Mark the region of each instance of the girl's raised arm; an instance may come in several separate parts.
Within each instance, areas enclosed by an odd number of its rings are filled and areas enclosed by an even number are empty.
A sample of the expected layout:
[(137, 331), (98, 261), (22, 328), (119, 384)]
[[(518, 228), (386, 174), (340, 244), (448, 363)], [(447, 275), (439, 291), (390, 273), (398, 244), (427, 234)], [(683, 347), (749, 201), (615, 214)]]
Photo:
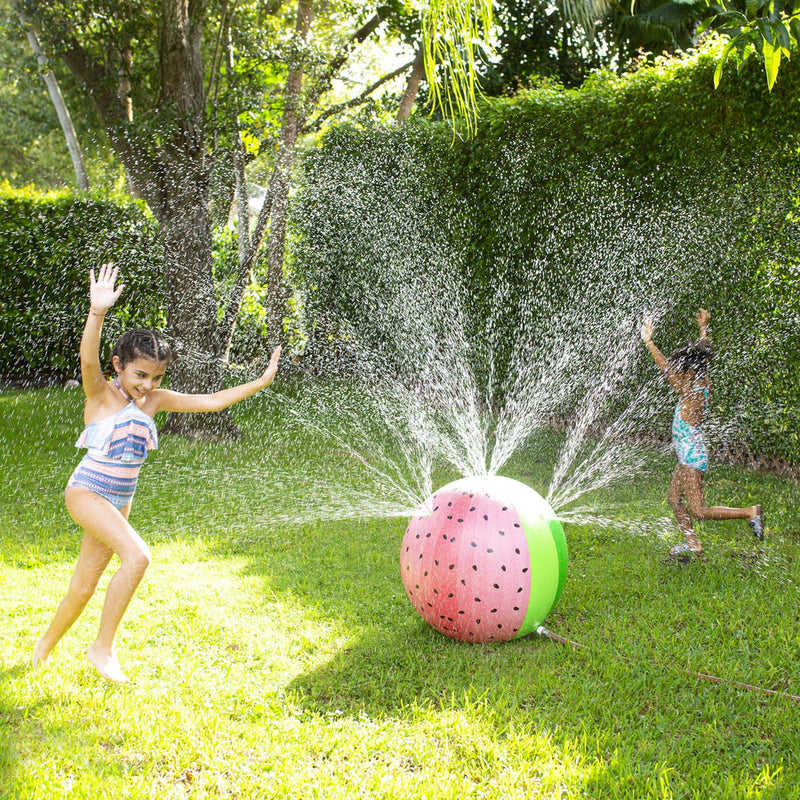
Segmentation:
[(99, 354), (100, 337), (102, 326), (106, 312), (116, 301), (124, 289), (124, 285), (114, 288), (118, 273), (118, 268), (112, 264), (103, 264), (95, 280), (94, 271), (90, 269), (90, 307), (81, 340), (80, 353), (82, 384), (86, 397), (91, 398), (101, 395), (104, 390), (105, 384), (100, 363)]
[(664, 375), (672, 387), (680, 392), (684, 387), (684, 383), (680, 376), (673, 369), (669, 361), (655, 344), (652, 337), (654, 332), (655, 326), (650, 318), (646, 318), (642, 324), (641, 333), (642, 340), (650, 352), (656, 364)]
[(701, 308), (697, 311), (696, 318), (700, 331), (700, 339), (710, 341), (708, 326), (709, 326), (711, 315), (709, 311)]
[(249, 397), (272, 384), (276, 374), (281, 353), (281, 347), (277, 347), (273, 352), (269, 363), (264, 373), (258, 379), (232, 387), (227, 388), (211, 394), (186, 394), (164, 389), (154, 389), (148, 397), (155, 407), (152, 413), (159, 410), (171, 412), (210, 412), (222, 410)]

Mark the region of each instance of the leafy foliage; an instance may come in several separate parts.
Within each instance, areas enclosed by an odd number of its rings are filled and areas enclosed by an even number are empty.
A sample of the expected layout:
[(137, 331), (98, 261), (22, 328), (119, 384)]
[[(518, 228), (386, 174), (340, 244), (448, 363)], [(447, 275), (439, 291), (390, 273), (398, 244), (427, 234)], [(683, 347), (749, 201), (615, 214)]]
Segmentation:
[(0, 194), (0, 292), (4, 299), (0, 313), (0, 375), (17, 378), (76, 377), (79, 369), (78, 348), (87, 310), (88, 270), (108, 260), (121, 264), (127, 289), (118, 309), (104, 329), (104, 344), (112, 343), (125, 327), (164, 325), (161, 278), (161, 251), (154, 222), (139, 205), (89, 197), (74, 198), (65, 193), (49, 195), (4, 189)]
[(800, 305), (794, 283), (800, 248), (796, 201), (799, 164), (793, 143), (798, 124), (795, 65), (768, 94), (755, 64), (744, 69), (739, 80), (714, 93), (712, 86), (719, 50), (711, 48), (687, 60), (662, 60), (625, 78), (599, 73), (577, 91), (548, 86), (484, 104), (476, 138), (455, 143), (437, 126), (422, 124), (408, 130), (342, 128), (328, 136), (322, 148), (307, 158), (305, 183), (294, 214), (300, 240), (295, 265), (304, 290), (311, 347), (319, 353), (346, 342), (351, 331), (382, 348), (389, 363), (398, 363), (384, 299), (397, 287), (447, 286), (455, 272), (467, 302), (466, 332), (477, 349), (491, 319), (496, 371), (504, 373), (521, 331), (550, 331), (556, 318), (561, 331), (581, 337), (577, 320), (588, 306), (599, 320), (661, 307), (665, 350), (680, 344), (694, 309), (705, 304), (715, 312), (714, 338), (727, 355), (714, 369), (720, 416), (734, 421), (733, 439), (760, 452), (800, 461), (797, 411), (800, 380)]
[(700, 27), (699, 32), (711, 27), (729, 38), (718, 64), (714, 77), (715, 86), (719, 84), (724, 64), (728, 57), (740, 66), (754, 53), (758, 54), (765, 68), (768, 87), (772, 90), (783, 58), (789, 59), (792, 47), (800, 44), (800, 3), (796, 0), (724, 0), (720, 3), (715, 0), (707, 0), (710, 14)]

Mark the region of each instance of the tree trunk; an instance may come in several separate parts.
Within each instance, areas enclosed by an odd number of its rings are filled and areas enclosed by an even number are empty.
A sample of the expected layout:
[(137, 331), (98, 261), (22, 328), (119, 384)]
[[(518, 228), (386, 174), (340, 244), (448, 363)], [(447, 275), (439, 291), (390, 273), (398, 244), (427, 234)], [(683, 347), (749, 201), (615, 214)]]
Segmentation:
[[(170, 369), (170, 385), (174, 390), (191, 393), (216, 391), (222, 386), (223, 364), (217, 345), (217, 311), (213, 279), (211, 223), (209, 211), (209, 173), (205, 151), (205, 100), (201, 46), (205, 3), (182, 0), (162, 0), (160, 51), (162, 106), (166, 111), (161, 152), (161, 202), (158, 214), (164, 240), (168, 322), (167, 332), (175, 346), (176, 360)], [(235, 432), (227, 412), (216, 414), (170, 414), (164, 431), (194, 438), (211, 438)]]
[[(284, 337), (283, 322), (285, 303), (283, 273), (290, 180), (294, 151), (300, 130), (303, 74), (303, 53), (298, 53), (288, 73), (284, 97), (284, 108), (280, 139), (278, 159), (270, 184), (269, 197), (271, 201), (270, 227), (268, 241), (268, 260), (267, 275), (268, 297), (267, 324), (269, 349), (282, 344)], [(313, 8), (310, 0), (300, 0), (296, 28), (298, 51), (305, 45), (313, 18)]]
[(26, 29), (27, 38), (34, 54), (42, 70), (42, 76), (48, 90), (59, 120), (71, 158), (76, 177), (77, 185), (81, 191), (88, 191), (90, 187), (88, 176), (80, 147), (68, 109), (65, 103), (55, 76), (48, 66), (48, 60), (41, 47), (37, 36), (33, 28), (22, 15), (21, 20)]
[(424, 73), (424, 49), (421, 44), (417, 51), (407, 85), (396, 116), (396, 122), (402, 123), (408, 120), (414, 105)]

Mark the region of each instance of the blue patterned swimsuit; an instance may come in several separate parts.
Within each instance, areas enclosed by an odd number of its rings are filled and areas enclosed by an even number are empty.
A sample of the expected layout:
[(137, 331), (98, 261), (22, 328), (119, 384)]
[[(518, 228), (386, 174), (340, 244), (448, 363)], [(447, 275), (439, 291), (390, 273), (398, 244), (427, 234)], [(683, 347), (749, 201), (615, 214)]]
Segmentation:
[[(681, 405), (680, 400), (676, 407), (672, 427), (673, 444), (680, 464), (705, 472), (708, 467), (708, 454), (700, 426), (692, 426), (681, 417)], [(708, 388), (703, 388), (707, 407), (708, 402)]]

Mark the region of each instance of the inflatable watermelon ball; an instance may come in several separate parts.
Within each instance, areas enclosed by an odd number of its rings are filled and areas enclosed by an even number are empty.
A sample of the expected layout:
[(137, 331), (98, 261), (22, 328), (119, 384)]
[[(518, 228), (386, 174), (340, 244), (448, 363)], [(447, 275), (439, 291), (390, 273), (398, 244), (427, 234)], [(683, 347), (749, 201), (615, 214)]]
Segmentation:
[(558, 601), (566, 579), (568, 555), (563, 527), (548, 504), (537, 492), (520, 482), (499, 476), (462, 478), (443, 487), (429, 498), (422, 510), (410, 521), (402, 541), (400, 563), (403, 583), (409, 600), (422, 617), (436, 630), (454, 639), (473, 642), (508, 641), (536, 631)]

